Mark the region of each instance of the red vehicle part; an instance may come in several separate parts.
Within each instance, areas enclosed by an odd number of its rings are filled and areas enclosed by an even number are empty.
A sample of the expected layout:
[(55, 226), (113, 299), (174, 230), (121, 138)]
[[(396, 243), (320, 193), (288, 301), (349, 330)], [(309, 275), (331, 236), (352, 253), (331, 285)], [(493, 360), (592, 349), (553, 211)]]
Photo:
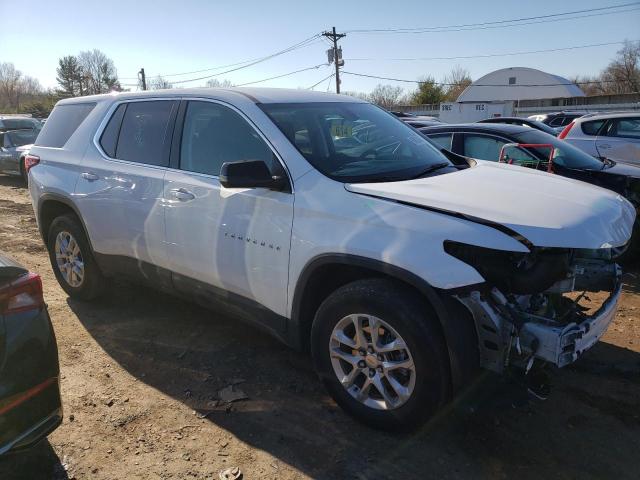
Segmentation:
[[(509, 147), (513, 147), (521, 149), (536, 148), (549, 148), (550, 152), (549, 157), (546, 163), (546, 171), (553, 174), (553, 161), (555, 150), (554, 144), (541, 144), (519, 143), (509, 143), (502, 146), (498, 162), (503, 163), (514, 164), (514, 159), (505, 156), (505, 149)], [(544, 166), (545, 162), (538, 160), (534, 166), (532, 161), (522, 161), (521, 167), (522, 166), (538, 169), (540, 166)]]

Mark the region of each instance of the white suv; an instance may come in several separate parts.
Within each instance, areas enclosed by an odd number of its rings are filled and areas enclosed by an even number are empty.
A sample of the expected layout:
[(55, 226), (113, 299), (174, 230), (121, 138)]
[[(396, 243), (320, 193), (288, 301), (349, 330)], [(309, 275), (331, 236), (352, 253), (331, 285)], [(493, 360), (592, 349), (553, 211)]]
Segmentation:
[(624, 112), (626, 113), (588, 114), (575, 120), (565, 127), (558, 137), (574, 145), (595, 157), (604, 158), (625, 163), (640, 165), (640, 113)]
[[(124, 275), (208, 305), (230, 304), (244, 316), (260, 323), (290, 346), (310, 350), (319, 376), (337, 403), (361, 420), (380, 428), (397, 429), (417, 427), (474, 378), (479, 369), (528, 371), (546, 363), (561, 366), (572, 363), (601, 336), (613, 318), (620, 293), (620, 272), (610, 253), (628, 241), (636, 213), (630, 203), (615, 193), (558, 176), (492, 162), (473, 161), (442, 151), (410, 127), (378, 107), (347, 96), (272, 89), (187, 89), (159, 92), (127, 93), (61, 100), (55, 107), (28, 158), (30, 190), (37, 220), (59, 283), (72, 296), (90, 300), (102, 293), (109, 277)], [(607, 300), (589, 316), (568, 292), (608, 290)]]

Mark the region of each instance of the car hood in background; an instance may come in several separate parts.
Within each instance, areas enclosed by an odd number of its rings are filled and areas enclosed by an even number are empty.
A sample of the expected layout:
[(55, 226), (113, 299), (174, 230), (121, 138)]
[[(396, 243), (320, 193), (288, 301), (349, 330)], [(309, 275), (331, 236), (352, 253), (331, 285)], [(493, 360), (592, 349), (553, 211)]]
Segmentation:
[(590, 249), (617, 247), (625, 244), (630, 238), (635, 217), (635, 208), (620, 195), (585, 183), (531, 169), (492, 162), (478, 161), (476, 166), (454, 173), (406, 181), (358, 184), (347, 184), (345, 188), (351, 192), (389, 199), (442, 211), (449, 214), (455, 213), (500, 224), (523, 236), (537, 247), (579, 248)]

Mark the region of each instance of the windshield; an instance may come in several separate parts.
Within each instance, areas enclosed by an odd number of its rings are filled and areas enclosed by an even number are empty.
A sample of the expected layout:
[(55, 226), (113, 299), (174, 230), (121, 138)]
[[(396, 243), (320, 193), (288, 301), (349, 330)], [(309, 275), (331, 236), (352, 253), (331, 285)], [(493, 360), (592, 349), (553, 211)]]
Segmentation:
[[(601, 161), (595, 158), (566, 142), (555, 137), (536, 130), (528, 131), (514, 136), (520, 141), (518, 142), (525, 143), (553, 144), (554, 148), (554, 156), (553, 160), (554, 164), (568, 168), (578, 169), (601, 170), (604, 165)], [(538, 148), (528, 148), (540, 157), (547, 159), (549, 156), (549, 148), (543, 147)]]
[(28, 130), (18, 130), (6, 132), (5, 135), (8, 136), (10, 141), (13, 146), (17, 147), (34, 143), (38, 133), (39, 132), (35, 130), (30, 129)]
[(260, 106), (301, 153), (317, 170), (331, 178), (345, 182), (397, 181), (413, 178), (437, 166), (452, 166), (450, 162), (438, 149), (412, 128), (376, 106), (365, 103), (317, 103), (285, 104), (264, 104)]

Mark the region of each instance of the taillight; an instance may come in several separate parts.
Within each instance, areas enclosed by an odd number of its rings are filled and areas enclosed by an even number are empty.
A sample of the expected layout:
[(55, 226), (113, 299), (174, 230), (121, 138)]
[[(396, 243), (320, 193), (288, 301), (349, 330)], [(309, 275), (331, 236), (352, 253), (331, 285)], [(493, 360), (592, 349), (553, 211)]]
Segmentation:
[(7, 285), (0, 287), (0, 314), (5, 315), (17, 313), (41, 308), (44, 304), (42, 284), (40, 276), (34, 273), (29, 273), (20, 277)]
[(28, 173), (31, 168), (40, 163), (40, 157), (35, 155), (27, 154), (24, 158), (24, 162), (25, 172)]
[(567, 125), (561, 132), (558, 136), (557, 138), (560, 139), (564, 139), (575, 124), (575, 121), (573, 121)]

